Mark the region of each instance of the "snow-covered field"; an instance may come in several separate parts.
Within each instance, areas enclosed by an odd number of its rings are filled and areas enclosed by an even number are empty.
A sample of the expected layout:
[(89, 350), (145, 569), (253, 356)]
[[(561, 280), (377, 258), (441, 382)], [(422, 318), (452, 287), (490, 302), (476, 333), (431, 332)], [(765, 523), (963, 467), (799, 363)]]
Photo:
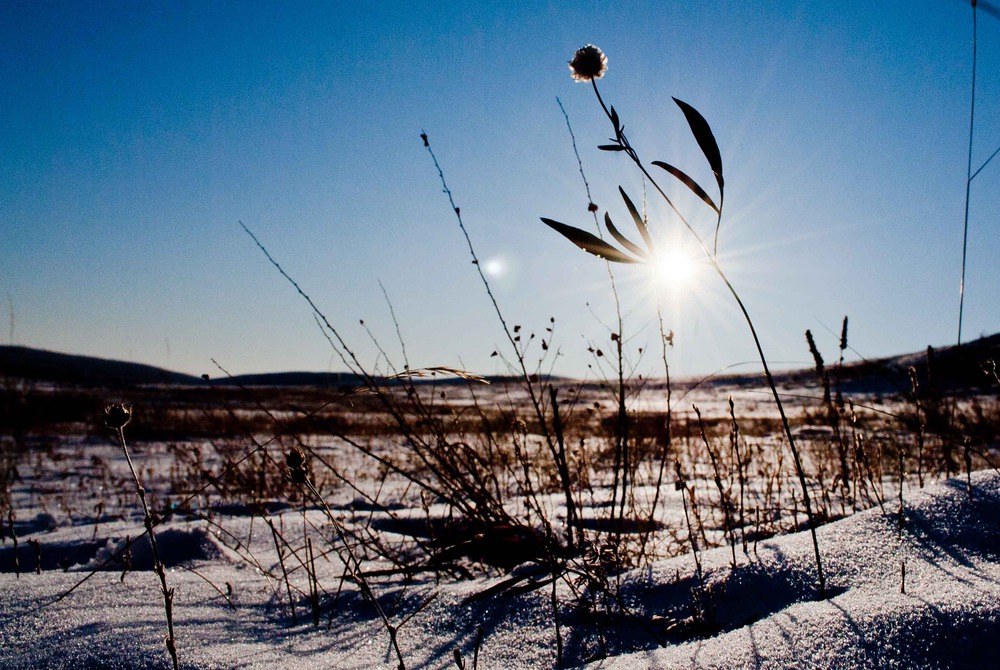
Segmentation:
[[(364, 563), (373, 590), (393, 627), (407, 668), (501, 668), (544, 668), (563, 667), (628, 668), (986, 668), (1000, 665), (995, 648), (1000, 624), (1000, 473), (986, 469), (971, 476), (971, 494), (965, 478), (904, 486), (902, 524), (896, 495), (886, 487), (885, 504), (821, 526), (818, 532), (829, 597), (818, 600), (812, 543), (808, 531), (757, 540), (733, 555), (728, 546), (699, 552), (706, 588), (699, 590), (693, 556), (687, 552), (611, 576), (612, 590), (621, 597), (611, 613), (577, 606), (596, 594), (582, 577), (549, 582), (546, 566), (528, 562), (508, 572), (494, 568), (474, 570), (462, 578), (418, 560), (405, 575), (385, 560)], [(0, 668), (169, 668), (163, 598), (154, 573), (135, 496), (115, 442), (70, 439), (25, 465), (12, 490), (14, 546), (7, 518), (0, 548)], [(208, 514), (176, 514), (155, 529), (173, 598), (180, 668), (396, 668), (399, 664), (383, 621), (348, 578), (336, 552), (343, 547), (322, 507), (271, 500), (264, 516), (250, 514), (248, 505), (217, 506)], [(375, 510), (330, 489), (331, 515), (359, 537), (375, 528), (387, 542), (407, 543), (407, 520), (443, 519), (448, 513), (433, 502)], [(136, 459), (148, 482), (179, 478), (169, 459), (178, 449), (152, 443), (135, 447)], [(685, 544), (682, 497), (671, 481), (661, 488), (660, 518), (677, 547)], [(307, 536), (313, 543), (319, 622), (314, 622), (305, 549)], [(360, 462), (345, 469), (356, 484), (377, 483)], [(700, 620), (691, 615), (696, 590), (707, 604)], [(421, 500), (403, 487), (386, 500)], [(132, 538), (128, 569), (115, 558)], [(709, 536), (724, 540), (716, 523), (706, 517)], [(558, 494), (544, 499), (559, 518)], [(584, 516), (601, 514), (598, 508), (584, 508)], [(266, 521), (273, 523), (283, 541), (278, 541)]]

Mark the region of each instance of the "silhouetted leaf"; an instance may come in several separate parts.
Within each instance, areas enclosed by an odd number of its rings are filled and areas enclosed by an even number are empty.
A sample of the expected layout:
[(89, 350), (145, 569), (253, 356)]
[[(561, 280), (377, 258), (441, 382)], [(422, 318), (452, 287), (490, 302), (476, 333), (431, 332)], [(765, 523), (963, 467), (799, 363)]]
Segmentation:
[(608, 261), (624, 263), (635, 263), (639, 261), (627, 255), (591, 233), (545, 218), (540, 218), (544, 223), (558, 232), (585, 251)]
[(621, 143), (624, 129), (621, 125), (617, 112), (613, 106), (610, 107), (610, 119), (613, 125), (615, 133), (615, 137), (618, 142)]
[(633, 243), (622, 235), (614, 225), (608, 213), (605, 213), (605, 223), (607, 228), (610, 233), (618, 242), (638, 256), (642, 258), (645, 258), (649, 255), (637, 245)]
[(599, 145), (598, 148), (599, 150), (608, 151), (624, 151), (625, 147), (621, 145), (617, 144), (612, 144), (610, 145)]
[(998, 8), (994, 5), (984, 0), (977, 0), (977, 2), (973, 2), (972, 4), (988, 14), (989, 14), (996, 18), (1000, 18), (1000, 8)]
[(652, 164), (662, 168), (674, 176), (683, 183), (708, 205), (718, 213), (719, 209), (714, 202), (701, 186), (697, 184), (694, 180), (681, 170), (671, 165), (661, 161), (653, 161)]
[(673, 98), (684, 114), (691, 130), (695, 138), (707, 160), (717, 180), (720, 190), (724, 187), (721, 155), (716, 141), (708, 123), (696, 109), (683, 101)]
[(620, 185), (619, 190), (634, 221), (636, 226), (640, 233), (647, 247), (649, 254), (655, 254), (653, 242), (647, 228), (646, 223), (629, 197)]

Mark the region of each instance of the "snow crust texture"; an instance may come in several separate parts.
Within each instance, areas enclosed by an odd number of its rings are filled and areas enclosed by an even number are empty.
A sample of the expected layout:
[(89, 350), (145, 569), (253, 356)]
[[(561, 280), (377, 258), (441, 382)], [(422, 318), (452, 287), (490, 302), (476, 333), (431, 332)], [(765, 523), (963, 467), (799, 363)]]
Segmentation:
[[(622, 670), (645, 668), (984, 668), (1000, 667), (1000, 473), (983, 472), (972, 475), (971, 499), (964, 479), (953, 480), (907, 492), (902, 524), (897, 509), (872, 509), (820, 528), (819, 539), (830, 595), (817, 600), (815, 566), (808, 532), (779, 537), (738, 552), (734, 569), (728, 547), (703, 553), (702, 559), (716, 614), (710, 635), (695, 635), (677, 623), (689, 618), (694, 565), (691, 556), (680, 556), (622, 576), (622, 597), (651, 631), (629, 621), (608, 624), (608, 657), (586, 663), (593, 653), (585, 623), (566, 609), (561, 618), (566, 666)], [(170, 558), (169, 583), (176, 588), (175, 615), (181, 667), (199, 669), (397, 668), (384, 628), (355, 592), (344, 594), (332, 615), (315, 628), (305, 612), (293, 626), (281, 603), (280, 585), (237, 555), (197, 521), (164, 525), (161, 542)], [(118, 570), (99, 570), (64, 598), (125, 536), (138, 534), (135, 526), (102, 524), (99, 539), (90, 524), (55, 529), (42, 518), (29, 531), (54, 555), (73, 556), (73, 565), (43, 565), (43, 573), (0, 571), (0, 669), (168, 668), (162, 596), (140, 553), (123, 581)], [(471, 669), (477, 632), (483, 629), (478, 668), (556, 668), (556, 647), (550, 590), (544, 589), (520, 596), (468, 601), (500, 578), (436, 583), (430, 579), (380, 590), (388, 605), (414, 613), (398, 631), (407, 668), (454, 668), (456, 647)], [(9, 540), (0, 550), (0, 564), (14, 557)], [(559, 591), (559, 600), (568, 602), (570, 593)], [(232, 589), (230, 606), (223, 591)]]

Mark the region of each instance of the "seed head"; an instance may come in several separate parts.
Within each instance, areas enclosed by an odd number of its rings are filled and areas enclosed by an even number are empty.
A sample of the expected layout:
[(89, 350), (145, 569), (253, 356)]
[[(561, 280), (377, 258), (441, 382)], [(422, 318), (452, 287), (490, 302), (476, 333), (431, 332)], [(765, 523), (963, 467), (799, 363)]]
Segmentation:
[(305, 457), (302, 451), (296, 448), (292, 448), (286, 454), (286, 473), (288, 477), (293, 483), (300, 484), (304, 484), (306, 480)]
[(586, 82), (601, 78), (607, 70), (607, 57), (598, 47), (589, 44), (577, 50), (569, 64), (572, 78), (579, 82)]
[(112, 404), (105, 406), (104, 413), (104, 420), (107, 427), (117, 430), (123, 428), (131, 420), (133, 412), (131, 405), (123, 403)]

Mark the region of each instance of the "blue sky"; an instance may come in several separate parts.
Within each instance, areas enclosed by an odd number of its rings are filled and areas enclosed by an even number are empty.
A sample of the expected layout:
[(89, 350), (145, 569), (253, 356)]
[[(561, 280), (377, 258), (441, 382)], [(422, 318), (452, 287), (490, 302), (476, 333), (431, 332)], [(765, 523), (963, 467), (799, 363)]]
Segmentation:
[[(609, 73), (599, 84), (646, 160), (667, 160), (709, 184), (708, 170), (670, 96), (688, 101), (709, 119), (721, 148), (728, 183), (719, 257), (757, 322), (769, 358), (779, 367), (809, 363), (803, 332), (811, 328), (828, 358), (834, 358), (840, 319), (850, 316), (850, 344), (868, 358), (952, 343), (956, 336), (969, 117), (971, 9), (959, 0), (900, 3), (731, 2), (229, 3), (42, 2), (14, 0), (0, 6), (0, 288), (12, 318), (5, 342), (215, 374), (212, 357), (232, 372), (343, 369), (303, 303), (240, 229), (242, 220), (313, 298), (368, 366), (385, 366), (361, 319), (396, 364), (403, 360), (379, 281), (393, 305), (412, 366), (448, 365), (490, 374), (505, 371), (494, 350), (510, 354), (419, 134), (426, 130), (480, 257), (491, 264), (493, 289), (508, 321), (540, 335), (555, 317), (555, 373), (582, 377), (602, 374), (589, 348), (609, 349), (614, 315), (606, 269), (541, 224), (539, 216), (593, 229), (558, 96), (570, 117), (595, 203), (625, 225), (618, 185), (641, 199), (643, 181), (624, 157), (595, 150), (611, 132), (588, 85), (572, 82), (565, 64), (577, 47), (592, 41), (609, 55)], [(666, 325), (675, 332), (672, 373), (703, 374), (755, 359), (746, 327), (718, 280), (701, 268), (684, 285), (662, 288)], [(964, 339), (1000, 331), (1000, 273), (996, 259), (1000, 213), (1000, 159), (973, 180)], [(638, 373), (657, 374), (654, 284), (640, 268), (616, 268), (630, 361)], [(1000, 146), (1000, 21), (980, 13), (975, 165)], [(662, 205), (649, 199), (650, 223), (666, 247), (690, 244)], [(672, 183), (679, 204), (707, 237), (713, 223), (697, 202)]]

